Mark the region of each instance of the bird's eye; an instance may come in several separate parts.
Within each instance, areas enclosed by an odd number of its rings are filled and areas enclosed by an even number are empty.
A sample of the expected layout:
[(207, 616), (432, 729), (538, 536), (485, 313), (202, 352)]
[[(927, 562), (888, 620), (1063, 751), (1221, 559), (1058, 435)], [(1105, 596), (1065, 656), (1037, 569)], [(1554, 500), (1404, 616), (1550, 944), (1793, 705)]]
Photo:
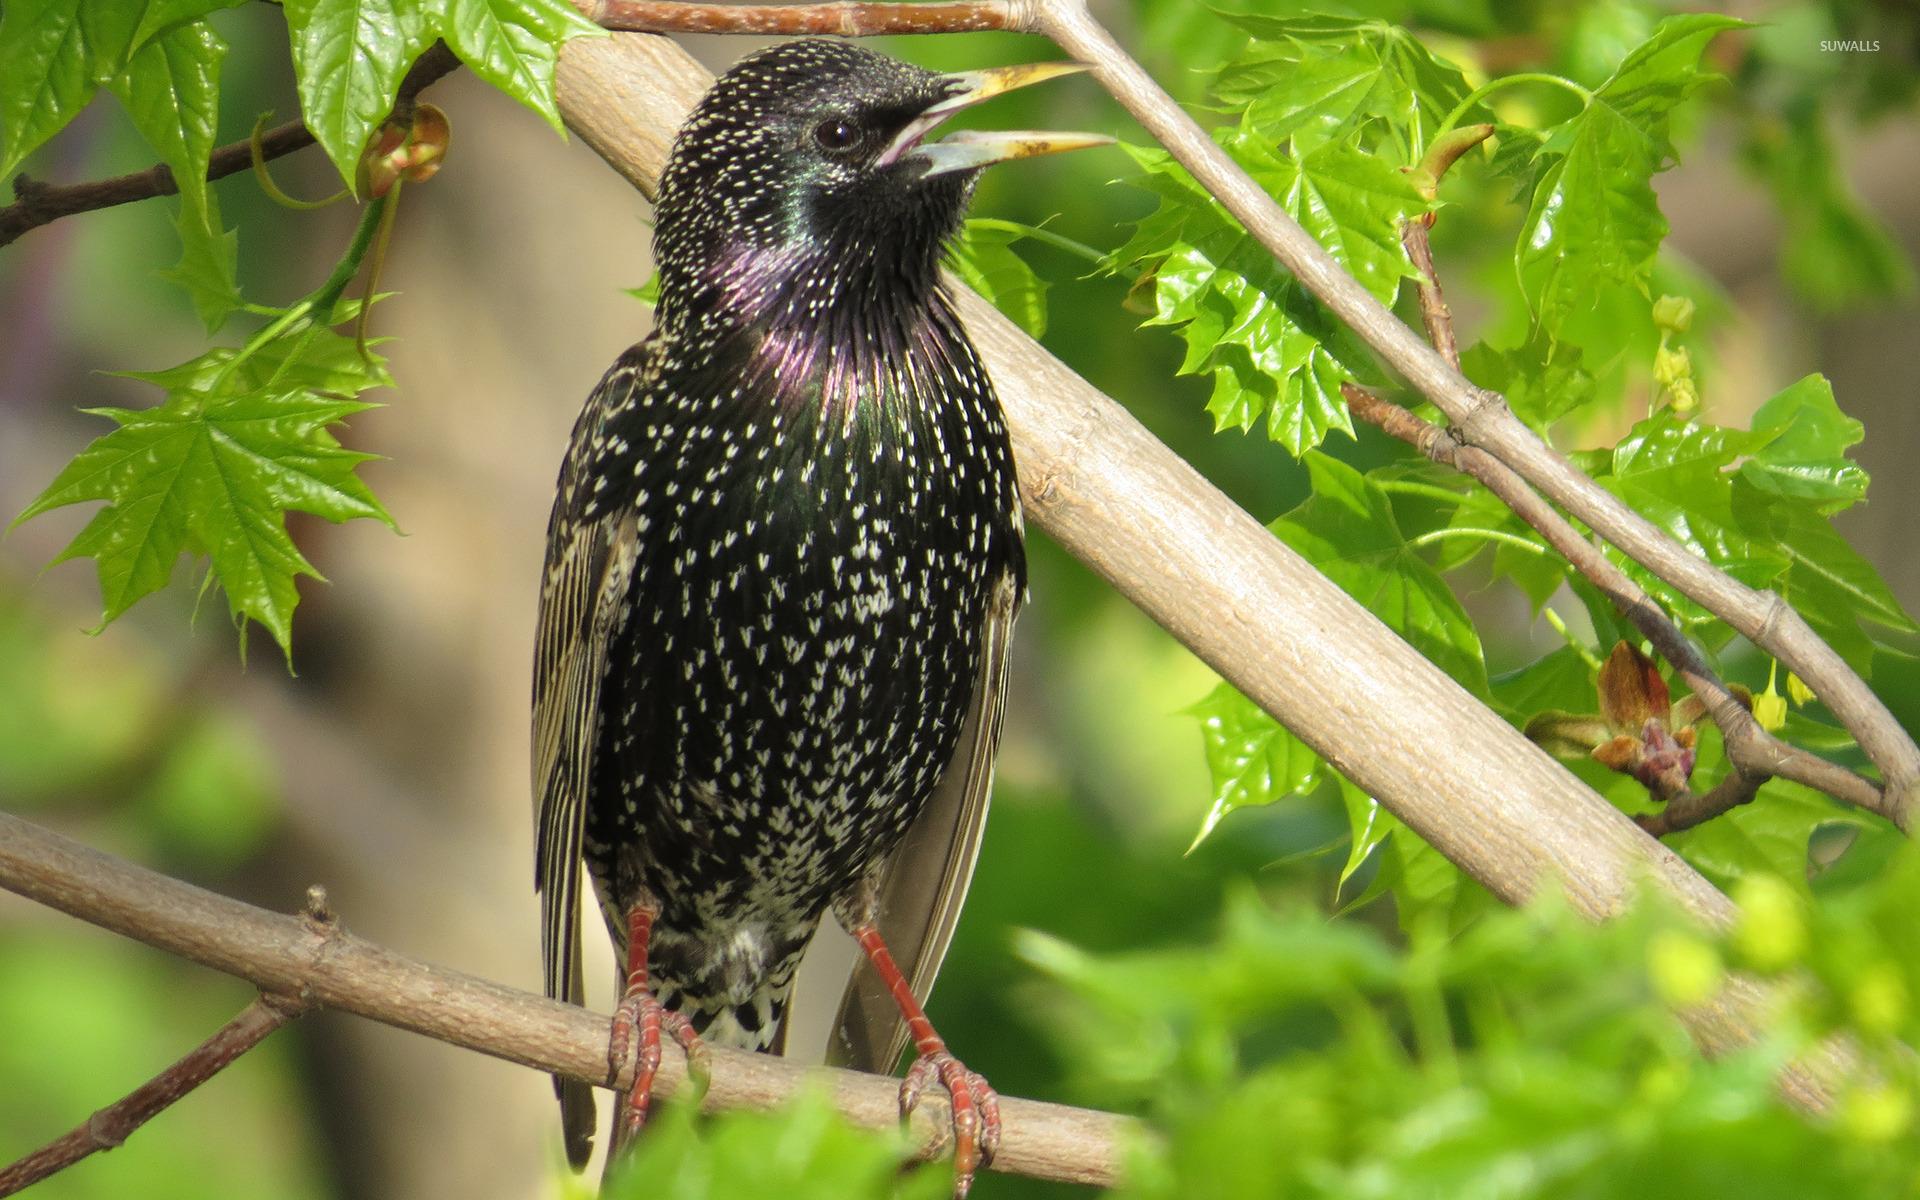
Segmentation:
[(828, 119), (815, 126), (812, 137), (819, 147), (830, 152), (841, 152), (853, 147), (859, 140), (859, 132), (849, 122), (839, 119)]

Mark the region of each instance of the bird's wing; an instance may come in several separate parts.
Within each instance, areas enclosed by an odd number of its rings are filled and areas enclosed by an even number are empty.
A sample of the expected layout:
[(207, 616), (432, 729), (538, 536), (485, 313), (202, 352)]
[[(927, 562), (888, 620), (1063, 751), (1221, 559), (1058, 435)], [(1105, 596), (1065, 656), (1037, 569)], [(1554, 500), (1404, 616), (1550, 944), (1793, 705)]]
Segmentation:
[[(973, 699), (953, 757), (928, 803), (907, 834), (882, 879), (876, 925), (905, 974), (916, 998), (924, 1005), (954, 933), (974, 870), (987, 814), (1005, 697), (1011, 633), (1023, 590), (1018, 572), (1008, 571), (990, 594)], [(896, 1004), (869, 965), (862, 962), (848, 985), (828, 1048), (830, 1064), (890, 1074), (906, 1046), (908, 1030)]]
[[(593, 434), (603, 421), (612, 391), (635, 386), (635, 371), (615, 367), (590, 400), (576, 428), (550, 528), (537, 627), (534, 684), (532, 776), (536, 838), (535, 884), (542, 897), (542, 944), (547, 995), (577, 1004), (584, 1001), (579, 924), (582, 837), (599, 717), (599, 697), (608, 648), (623, 610), (637, 552), (636, 518), (628, 505), (597, 515), (582, 511), (582, 479), (591, 467)], [(579, 1169), (590, 1151), (595, 1119), (591, 1087), (556, 1077), (569, 1160)]]

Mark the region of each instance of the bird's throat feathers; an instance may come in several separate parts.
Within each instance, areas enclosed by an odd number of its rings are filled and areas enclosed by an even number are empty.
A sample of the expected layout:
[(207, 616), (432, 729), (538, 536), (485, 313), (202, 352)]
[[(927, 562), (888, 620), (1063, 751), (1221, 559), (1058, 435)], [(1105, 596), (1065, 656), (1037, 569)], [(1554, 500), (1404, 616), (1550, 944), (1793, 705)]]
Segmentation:
[(722, 356), (738, 365), (746, 394), (772, 398), (778, 404), (814, 408), (821, 417), (879, 416), (886, 407), (920, 402), (952, 355), (958, 327), (932, 264), (909, 264), (866, 254), (853, 262), (817, 251), (742, 245), (719, 257), (695, 293), (689, 312), (662, 316), (695, 322), (702, 332), (725, 342)]

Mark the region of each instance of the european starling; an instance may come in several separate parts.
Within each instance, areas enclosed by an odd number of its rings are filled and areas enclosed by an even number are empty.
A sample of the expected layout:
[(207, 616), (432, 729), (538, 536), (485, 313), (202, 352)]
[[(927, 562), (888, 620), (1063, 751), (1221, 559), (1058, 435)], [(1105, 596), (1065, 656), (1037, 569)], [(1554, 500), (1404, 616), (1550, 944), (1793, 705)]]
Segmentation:
[[(1107, 141), (1080, 134), (963, 133), (930, 143), (926, 134), (955, 111), (1004, 91), (1078, 68), (1057, 63), (940, 76), (842, 42), (807, 39), (753, 54), (719, 78), (677, 137), (657, 197), (657, 329), (615, 363), (588, 399), (572, 433), (550, 522), (536, 655), (533, 776), (547, 993), (579, 1003), (578, 866), (583, 861), (625, 969), (612, 1040), (615, 1068), (639, 1041), (634, 1086), (615, 1128), (616, 1147), (643, 1124), (663, 1031), (681, 1043), (697, 1069), (707, 1041), (759, 1050), (778, 1049), (797, 962), (828, 907), (862, 945), (919, 1052), (902, 1088), (903, 1111), (936, 1080), (953, 1098), (957, 1192), (998, 1142), (997, 1102), (984, 1080), (953, 1058), (920, 1009), (966, 886), (989, 789), (1011, 625), (1026, 587), (1020, 507), (1007, 431), (989, 379), (940, 284), (939, 266), (985, 164)], [(924, 912), (886, 914), (887, 864), (938, 786), (960, 798), (919, 890)], [(594, 1127), (591, 1089), (558, 1079), (570, 1160), (584, 1164)], [(890, 957), (878, 924), (899, 917), (918, 946), (904, 975)]]

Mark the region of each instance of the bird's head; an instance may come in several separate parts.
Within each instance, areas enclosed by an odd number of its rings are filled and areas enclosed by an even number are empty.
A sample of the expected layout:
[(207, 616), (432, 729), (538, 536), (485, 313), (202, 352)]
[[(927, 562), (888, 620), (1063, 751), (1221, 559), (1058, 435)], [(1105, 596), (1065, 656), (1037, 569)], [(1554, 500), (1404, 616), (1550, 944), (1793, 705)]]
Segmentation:
[(661, 273), (662, 317), (682, 303), (699, 308), (766, 303), (794, 278), (830, 279), (856, 294), (865, 285), (897, 291), (932, 290), (944, 244), (959, 228), (979, 169), (996, 162), (1111, 142), (1087, 133), (966, 132), (928, 141), (930, 132), (953, 113), (1002, 92), (1081, 69), (1076, 64), (1048, 63), (942, 75), (840, 41), (806, 40), (784, 43), (749, 56), (722, 75), (698, 105), (676, 140), (658, 195), (656, 249)]

